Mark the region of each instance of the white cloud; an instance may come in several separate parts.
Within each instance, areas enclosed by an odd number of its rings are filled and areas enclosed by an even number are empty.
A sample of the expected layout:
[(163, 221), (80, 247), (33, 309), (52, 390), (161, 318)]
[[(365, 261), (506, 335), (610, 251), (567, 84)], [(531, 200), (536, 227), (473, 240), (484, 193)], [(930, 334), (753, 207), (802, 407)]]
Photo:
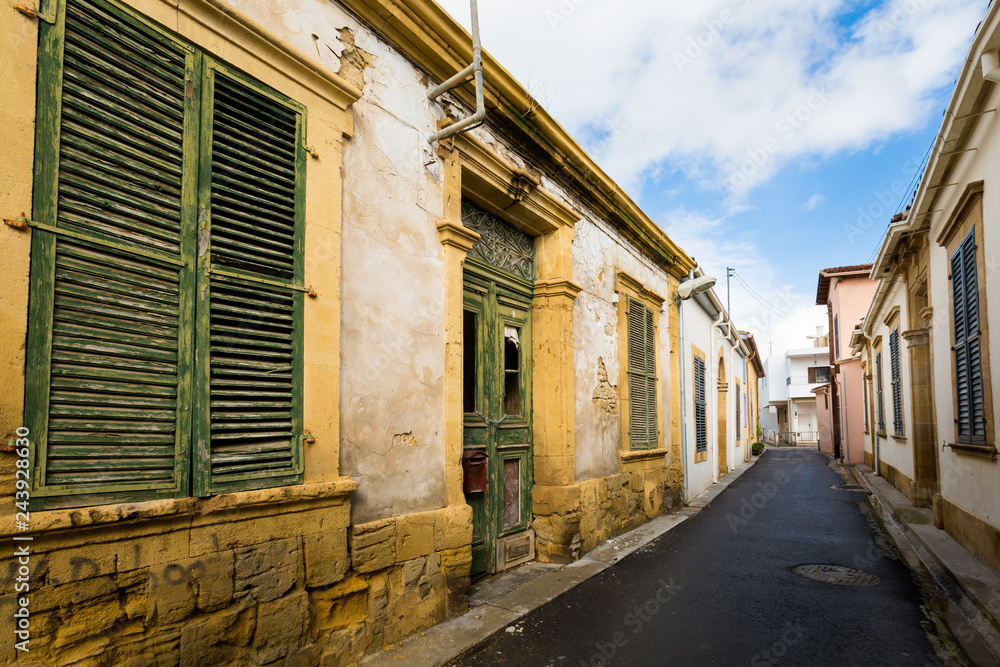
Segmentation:
[(815, 210), (819, 205), (825, 201), (825, 196), (818, 194), (814, 194), (805, 202), (800, 206), (800, 209), (810, 211)]
[(738, 328), (754, 333), (762, 355), (767, 356), (768, 344), (779, 356), (787, 349), (810, 346), (805, 336), (816, 334), (816, 327), (827, 323), (825, 309), (815, 306), (815, 295), (811, 290), (812, 284), (803, 286), (782, 283), (777, 271), (762, 255), (754, 232), (734, 232), (733, 226), (724, 219), (707, 218), (695, 212), (680, 208), (667, 213), (658, 221), (668, 234), (695, 258), (705, 273), (718, 279), (715, 290), (722, 303), (727, 303), (727, 268), (736, 268), (736, 276), (729, 283), (732, 319)]
[[(732, 285), (734, 319), (740, 327), (755, 331), (765, 357), (768, 339), (774, 339), (773, 353), (808, 344), (804, 337), (826, 322), (825, 312), (814, 305), (814, 275), (793, 285), (781, 267), (769, 266), (751, 232), (741, 231), (730, 219), (748, 209), (747, 194), (791, 163), (806, 167), (840, 152), (873, 149), (895, 134), (919, 129), (940, 112), (934, 103), (951, 83), (988, 1), (974, 0), (704, 0), (696, 2), (609, 2), (605, 0), (481, 0), (479, 4), (484, 45), (594, 157), (628, 192), (637, 197), (642, 185), (670, 177), (672, 207), (690, 201), (684, 191), (712, 201), (718, 216), (686, 209), (647, 211), (709, 273), (720, 278), (718, 292), (724, 301), (726, 266), (735, 266), (738, 274), (772, 306), (760, 306), (736, 280)], [(469, 0), (438, 0), (465, 25), (469, 24)], [(811, 210), (824, 201), (817, 194), (804, 205)]]
[[(887, 0), (846, 26), (844, 16), (865, 10), (862, 0), (703, 0), (698, 2), (610, 3), (597, 0), (499, 0), (479, 3), (484, 46), (536, 94), (540, 102), (583, 143), (627, 190), (634, 193), (658, 164), (679, 168), (701, 188), (713, 189), (738, 203), (751, 189), (771, 178), (781, 167), (797, 157), (866, 148), (896, 133), (920, 127), (930, 116), (934, 94), (949, 83), (987, 4), (986, 0)], [(468, 0), (441, 0), (444, 7), (467, 26), (469, 10)]]

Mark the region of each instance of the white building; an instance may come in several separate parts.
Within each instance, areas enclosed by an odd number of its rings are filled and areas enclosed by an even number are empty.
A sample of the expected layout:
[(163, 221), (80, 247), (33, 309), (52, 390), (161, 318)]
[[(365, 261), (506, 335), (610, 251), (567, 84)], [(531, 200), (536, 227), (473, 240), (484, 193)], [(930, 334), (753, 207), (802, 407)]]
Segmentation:
[(918, 506), (933, 507), (934, 522), (991, 568), (1000, 574), (1000, 475), (996, 435), (1000, 427), (1000, 324), (1000, 300), (997, 296), (1000, 244), (1000, 134), (995, 118), (1000, 96), (1000, 5), (992, 3), (978, 28), (911, 207), (892, 219), (870, 276), (880, 283), (862, 328), (853, 339), (867, 364), (869, 426), (865, 452), (866, 462)]
[(765, 363), (766, 374), (760, 385), (761, 407), (761, 424), (765, 431), (765, 437), (769, 442), (785, 444), (815, 444), (818, 440), (819, 424), (814, 390), (829, 382), (829, 348), (821, 327), (812, 347), (787, 350), (783, 358), (769, 358)]
[[(684, 498), (689, 499), (707, 488), (722, 476), (749, 458), (752, 428), (756, 423), (756, 415), (751, 412), (756, 403), (750, 399), (747, 365), (755, 348), (731, 323), (723, 305), (713, 290), (708, 290), (682, 302), (680, 308), (680, 342), (682, 438), (686, 472)], [(703, 276), (701, 269), (695, 269), (695, 278)]]

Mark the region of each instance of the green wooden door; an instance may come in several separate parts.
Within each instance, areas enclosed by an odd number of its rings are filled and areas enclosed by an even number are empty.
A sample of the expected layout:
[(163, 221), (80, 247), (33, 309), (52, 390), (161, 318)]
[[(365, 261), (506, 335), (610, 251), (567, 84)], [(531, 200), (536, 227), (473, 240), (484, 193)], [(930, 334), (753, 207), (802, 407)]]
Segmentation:
[(503, 568), (505, 559), (498, 556), (498, 541), (526, 532), (530, 528), (532, 471), (530, 293), (526, 286), (470, 259), (465, 277), (464, 352), (465, 358), (464, 449), (484, 451), (488, 454), (486, 491), (465, 494), (474, 514), (472, 576), (489, 574)]

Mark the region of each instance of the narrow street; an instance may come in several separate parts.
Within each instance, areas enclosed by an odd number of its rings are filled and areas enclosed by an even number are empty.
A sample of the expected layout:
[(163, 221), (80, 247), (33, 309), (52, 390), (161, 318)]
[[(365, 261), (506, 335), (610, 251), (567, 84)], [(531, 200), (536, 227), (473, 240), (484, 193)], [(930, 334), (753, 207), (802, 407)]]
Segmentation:
[[(933, 646), (939, 643), (921, 606), (921, 596), (912, 574), (895, 556), (882, 535), (869, 524), (862, 492), (832, 488), (844, 482), (828, 465), (828, 458), (812, 451), (771, 450), (708, 507), (661, 538), (455, 661), (454, 665), (875, 665), (946, 665)], [(861, 585), (839, 585), (813, 580), (792, 572), (802, 564), (829, 564), (857, 568), (879, 580), (864, 579)]]

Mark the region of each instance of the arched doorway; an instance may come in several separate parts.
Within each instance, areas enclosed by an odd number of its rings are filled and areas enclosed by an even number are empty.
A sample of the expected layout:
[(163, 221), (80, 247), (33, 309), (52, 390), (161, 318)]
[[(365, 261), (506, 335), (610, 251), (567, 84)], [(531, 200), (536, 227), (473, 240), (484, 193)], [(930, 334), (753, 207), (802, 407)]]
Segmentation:
[(727, 398), (728, 388), (724, 351), (720, 349), (718, 365), (718, 386), (717, 403), (718, 433), (718, 472), (720, 478), (729, 472), (728, 461), (728, 450), (727, 446), (728, 434), (727, 430), (728, 422)]

